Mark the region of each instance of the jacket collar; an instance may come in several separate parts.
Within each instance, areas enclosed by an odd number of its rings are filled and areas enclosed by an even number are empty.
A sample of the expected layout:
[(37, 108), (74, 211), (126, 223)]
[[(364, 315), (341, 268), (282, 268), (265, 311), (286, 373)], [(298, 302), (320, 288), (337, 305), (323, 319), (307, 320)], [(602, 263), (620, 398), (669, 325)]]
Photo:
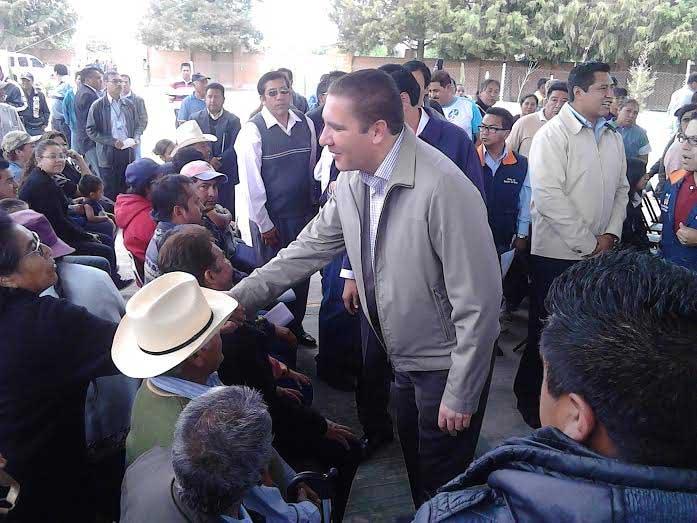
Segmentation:
[[(583, 128), (588, 128), (595, 133), (594, 129), (586, 126), (574, 115), (576, 111), (572, 109), (571, 103), (567, 102), (560, 111), (557, 116), (563, 124), (566, 127), (574, 134), (579, 134)], [(611, 131), (616, 132), (614, 127), (610, 123), (606, 121), (604, 125), (603, 133), (606, 129)]]
[(526, 437), (510, 438), (501, 445), (473, 462), (466, 472), (444, 486), (441, 491), (454, 491), (476, 485), (486, 484), (490, 474), (501, 469), (535, 472), (560, 478), (568, 478), (635, 488), (668, 490), (672, 491), (697, 493), (697, 471), (656, 466), (639, 465), (604, 457), (571, 439), (555, 428), (545, 426)]
[[(506, 166), (515, 165), (518, 161), (515, 155), (512, 150), (508, 150), (501, 163), (501, 164)], [(485, 153), (484, 146), (485, 145), (481, 144), (477, 147), (477, 151), (482, 167), (486, 166), (485, 159)]]
[(386, 195), (393, 186), (401, 186), (413, 188), (415, 184), (415, 161), (416, 157), (415, 153), (417, 137), (413, 131), (405, 125), (403, 131), (403, 136), (396, 163), (386, 188)]

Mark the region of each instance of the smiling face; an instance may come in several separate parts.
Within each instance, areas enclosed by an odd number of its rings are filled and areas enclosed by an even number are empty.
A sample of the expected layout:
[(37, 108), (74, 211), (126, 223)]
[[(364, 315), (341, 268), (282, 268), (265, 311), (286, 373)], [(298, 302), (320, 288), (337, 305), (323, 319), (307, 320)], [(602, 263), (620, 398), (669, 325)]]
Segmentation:
[(594, 72), (594, 81), (589, 87), (587, 91), (578, 86), (574, 87), (574, 100), (572, 103), (575, 109), (588, 118), (595, 119), (602, 117), (608, 114), (612, 100), (612, 81), (609, 73), (603, 72)]
[(36, 161), (39, 168), (48, 174), (59, 174), (63, 172), (66, 164), (66, 156), (63, 147), (56, 145), (50, 145), (43, 149), (41, 156), (37, 156)]

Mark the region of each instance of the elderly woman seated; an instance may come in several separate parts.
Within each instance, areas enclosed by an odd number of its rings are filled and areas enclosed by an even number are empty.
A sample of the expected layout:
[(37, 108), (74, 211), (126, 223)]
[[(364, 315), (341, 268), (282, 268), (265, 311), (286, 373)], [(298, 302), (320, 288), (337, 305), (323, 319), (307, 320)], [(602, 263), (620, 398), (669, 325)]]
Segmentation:
[[(129, 467), (123, 484), (121, 523), (207, 521), (252, 522), (251, 513), (261, 516), (265, 521), (284, 522), (320, 522), (320, 515), (317, 507), (307, 500), (307, 494), (301, 489), (298, 504), (286, 504), (278, 489), (270, 485), (267, 466), (272, 450), (271, 419), (259, 393), (247, 387), (216, 387), (191, 400), (178, 417), (171, 450), (157, 447), (145, 453)], [(261, 504), (251, 495), (252, 491), (267, 503)]]

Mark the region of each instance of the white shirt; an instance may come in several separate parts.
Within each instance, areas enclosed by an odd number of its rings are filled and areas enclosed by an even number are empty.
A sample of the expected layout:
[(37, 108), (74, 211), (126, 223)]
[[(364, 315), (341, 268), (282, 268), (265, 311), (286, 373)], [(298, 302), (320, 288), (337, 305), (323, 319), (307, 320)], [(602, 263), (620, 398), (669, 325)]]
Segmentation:
[(333, 154), (329, 151), (328, 147), (324, 147), (320, 156), (320, 158), (315, 167), (314, 172), (314, 180), (321, 182), (321, 191), (324, 192), (329, 184), (331, 172), (331, 166), (334, 160)]
[(419, 123), (416, 130), (416, 136), (418, 137), (423, 131), (428, 123), (430, 119), (429, 115), (427, 113), (423, 108), (419, 108), (420, 114), (420, 118)]
[[(268, 232), (275, 227), (269, 216), (265, 206), (267, 200), (265, 186), (261, 176), (262, 140), (258, 129), (253, 122), (248, 121), (242, 127), (234, 145), (238, 160), (238, 170), (241, 187), (245, 190), (250, 220), (256, 224), (262, 233)], [(294, 125), (302, 120), (294, 112), (289, 110), (288, 127), (283, 127), (267, 108), (263, 107), (260, 113), (268, 129), (276, 125), (289, 136)], [(313, 122), (305, 116), (306, 121), (309, 127), (311, 134), (310, 172), (314, 172), (316, 160), (316, 133)]]

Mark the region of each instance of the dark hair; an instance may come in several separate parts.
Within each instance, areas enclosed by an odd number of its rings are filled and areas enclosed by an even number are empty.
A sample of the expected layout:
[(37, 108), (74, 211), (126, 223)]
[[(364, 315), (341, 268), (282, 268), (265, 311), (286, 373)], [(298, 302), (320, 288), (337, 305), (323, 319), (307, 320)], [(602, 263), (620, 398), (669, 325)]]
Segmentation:
[(41, 139), (42, 141), (49, 140), (53, 140), (56, 138), (61, 138), (67, 145), (68, 141), (66, 136), (63, 132), (55, 130), (49, 130), (51, 131), (46, 131), (42, 134)]
[(158, 254), (158, 266), (161, 274), (180, 271), (193, 275), (198, 281), (200, 285), (204, 285), (204, 274), (206, 270), (212, 268), (215, 263), (215, 257), (212, 248), (213, 239), (210, 232), (203, 226), (190, 224), (179, 226), (171, 230), (165, 237)]
[(124, 73), (120, 74), (121, 77), (124, 77), (128, 79), (129, 83), (131, 82), (131, 78), (130, 75), (126, 74), (122, 74)]
[(410, 72), (419, 71), (424, 78), (426, 89), (431, 82), (431, 72), (427, 65), (423, 62), (418, 60), (410, 60), (402, 65)]
[(503, 128), (509, 130), (512, 128), (514, 121), (512, 114), (507, 110), (501, 107), (492, 107), (487, 110), (485, 114), (500, 117), (502, 121)]
[(102, 179), (97, 176), (90, 174), (84, 174), (80, 179), (78, 185), (78, 189), (81, 195), (85, 197), (88, 197), (90, 193), (98, 191), (103, 185)]
[(688, 78), (687, 84), (693, 83), (697, 83), (697, 72), (693, 73), (691, 73)]
[(690, 103), (693, 104), (697, 104), (697, 91), (692, 95)]
[(122, 75), (116, 71), (109, 71), (104, 75), (107, 82), (111, 79), (115, 77), (119, 77), (119, 79)]
[(697, 281), (693, 272), (649, 254), (622, 250), (587, 259), (576, 264), (555, 280), (547, 297), (546, 306), (550, 316), (542, 335), (540, 349), (547, 369), (547, 387), (553, 398), (568, 393), (578, 393), (591, 407), (597, 420), (603, 425), (622, 460), (646, 465), (697, 469), (697, 404), (694, 399), (694, 387), (697, 374)]
[(500, 90), (501, 85), (499, 81), (495, 79), (489, 78), (481, 82), (480, 87), (480, 92), (485, 90), (489, 87), (488, 86), (492, 84), (496, 84), (499, 88)]
[(569, 73), (568, 82), (569, 101), (574, 102), (574, 88), (577, 87), (581, 88), (585, 92), (587, 92), (590, 86), (594, 83), (595, 79), (594, 74), (597, 72), (610, 73), (610, 67), (607, 63), (599, 62), (585, 62), (575, 66)]
[(378, 70), (384, 71), (385, 73), (390, 74), (395, 71), (402, 69), (402, 66), (398, 64), (392, 63), (388, 63), (378, 67)]
[(343, 76), (347, 74), (343, 71), (334, 70), (321, 76), (320, 80), (317, 87), (316, 92), (317, 99), (319, 100), (320, 96), (327, 93), (332, 83)]
[(193, 184), (192, 180), (186, 176), (178, 174), (171, 174), (162, 177), (153, 184), (151, 192), (152, 214), (153, 219), (157, 222), (166, 221), (170, 221), (175, 206), (179, 206), (188, 210), (188, 193), (187, 188)]
[(61, 76), (65, 76), (69, 75), (67, 66), (63, 64), (57, 64), (55, 65), (54, 66), (54, 71), (57, 75)]
[(626, 106), (629, 105), (636, 105), (638, 109), (640, 109), (640, 105), (638, 101), (635, 99), (631, 98), (627, 98), (620, 103), (618, 110), (620, 110)]
[(182, 62), (180, 65), (180, 71), (185, 67), (189, 67), (187, 68), (191, 69), (191, 63), (189, 62)]
[(544, 78), (540, 78), (537, 83), (537, 88), (538, 90), (547, 83), (548, 79), (543, 77)]
[(432, 82), (440, 83), (441, 87), (447, 87), (452, 85), (452, 79), (450, 75), (447, 71), (443, 70), (437, 70), (433, 75), (431, 79), (431, 83)]
[(293, 73), (290, 69), (283, 67), (276, 70), (279, 72), (285, 75), (290, 83), (291, 85), (293, 82)]
[(628, 92), (626, 88), (620, 87), (614, 87), (613, 90), (613, 96), (616, 97), (626, 97), (628, 96)]
[(102, 74), (102, 72), (99, 68), (90, 66), (88, 66), (81, 70), (79, 74), (80, 74), (80, 82), (85, 83), (87, 79), (95, 73)]
[(362, 127), (361, 132), (365, 133), (371, 125), (380, 120), (385, 120), (392, 135), (396, 135), (403, 131), (404, 119), (403, 109), (399, 92), (392, 78), (384, 72), (374, 69), (366, 69), (350, 73), (335, 81), (330, 88), (329, 93), (335, 96), (342, 96), (350, 99), (353, 103), (353, 114), (361, 123)]
[(22, 257), (22, 253), (18, 244), (15, 233), (16, 225), (5, 211), (0, 210), (0, 276), (6, 276), (16, 272)]
[(546, 97), (549, 98), (551, 93), (555, 91), (563, 91), (568, 94), (568, 86), (566, 82), (562, 81), (554, 81), (549, 87), (546, 92)]
[(259, 80), (257, 84), (257, 91), (260, 96), (263, 96), (265, 93), (265, 88), (267, 83), (274, 80), (279, 80), (281, 79), (285, 81), (286, 87), (290, 88), (289, 84), (288, 79), (282, 72), (276, 71), (271, 71), (262, 75)]
[(165, 138), (166, 139), (160, 139), (155, 145), (152, 152), (156, 155), (160, 156), (164, 155), (168, 148), (175, 145), (173, 141)]
[(626, 160), (627, 164), (627, 170), (626, 174), (629, 184), (629, 192), (630, 198), (636, 192), (635, 187), (637, 183), (646, 173), (647, 164), (642, 160), (638, 158), (629, 158)]
[(12, 214), (21, 210), (25, 210), (29, 208), (28, 204), (24, 201), (16, 198), (5, 198), (0, 200), (0, 209), (8, 214)]
[(10, 165), (9, 162), (0, 156), (0, 170), (8, 169)]
[(207, 88), (206, 91), (213, 89), (219, 91), (223, 97), (224, 99), (225, 95), (225, 89), (223, 85), (219, 83), (215, 82), (214, 82), (207, 84)]
[(405, 93), (409, 96), (410, 104), (411, 106), (415, 107), (419, 104), (421, 91), (417, 81), (411, 73), (401, 66), (394, 64), (396, 67), (389, 74), (395, 82), (400, 93)]
[(180, 173), (183, 166), (193, 161), (204, 160), (204, 156), (201, 152), (194, 148), (194, 145), (190, 145), (185, 147), (178, 149), (172, 158), (173, 169), (176, 173)]
[(532, 98), (535, 100), (536, 107), (539, 103), (538, 99), (536, 95), (531, 93), (531, 94), (524, 95), (521, 99), (520, 104), (522, 105), (527, 99)]

